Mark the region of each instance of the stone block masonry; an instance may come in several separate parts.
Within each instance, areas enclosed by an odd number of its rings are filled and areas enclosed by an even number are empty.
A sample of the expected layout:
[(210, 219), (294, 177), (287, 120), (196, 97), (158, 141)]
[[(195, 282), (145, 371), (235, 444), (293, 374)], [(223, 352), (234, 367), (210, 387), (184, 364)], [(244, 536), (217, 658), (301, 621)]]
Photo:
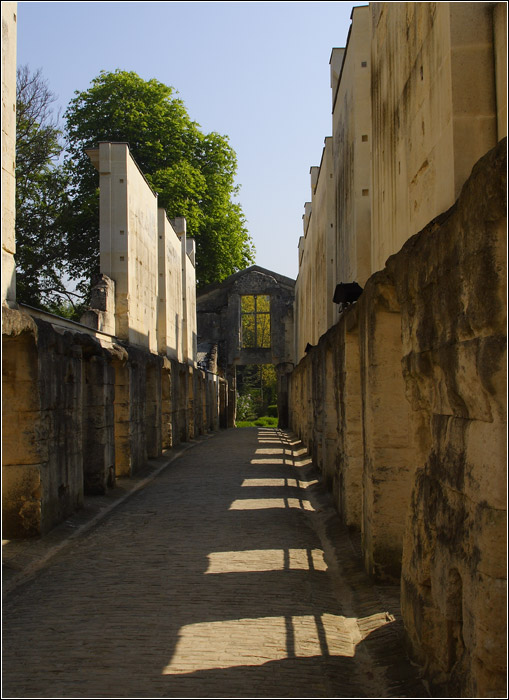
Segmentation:
[(3, 320), (3, 439), (3, 509), (4, 537), (13, 538), (44, 534), (82, 505), (84, 494), (102, 494), (114, 485), (117, 477), (130, 476), (144, 468), (148, 459), (158, 457), (163, 451), (226, 423), (226, 393), (218, 376), (197, 369), (195, 277), (194, 242), (186, 236), (186, 220), (168, 221), (165, 211), (157, 208), (157, 199), (129, 152), (127, 143), (104, 143), (88, 152), (100, 175), (100, 272), (93, 284), (90, 309), (82, 316), (82, 325), (24, 307), (8, 308), (9, 299), (4, 297)]
[[(3, 451), (4, 537), (42, 534), (80, 507), (85, 493), (103, 494), (120, 476), (138, 473), (152, 457), (203, 432), (235, 424), (235, 365), (270, 362), (277, 366), (279, 423), (291, 426), (306, 445), (332, 494), (343, 523), (360, 532), (363, 565), (372, 578), (401, 586), (403, 618), (409, 650), (426, 671), (434, 695), (453, 697), (506, 697), (505, 617), (506, 603), (506, 96), (507, 82), (506, 3), (376, 3), (354, 9), (347, 48), (332, 51), (333, 124), (319, 166), (311, 168), (312, 201), (305, 205), (304, 233), (299, 242), (299, 276), (297, 283), (256, 265), (202, 291), (198, 300), (202, 364), (229, 379), (197, 369), (197, 336), (193, 245), (182, 219), (169, 221), (124, 143), (102, 143), (89, 154), (99, 171), (101, 198), (101, 274), (96, 281), (91, 309), (79, 324), (15, 305), (13, 196), (14, 192), (13, 134), (15, 3), (2, 3), (3, 61), (3, 225)], [(242, 296), (270, 298), (270, 343), (257, 343), (257, 305), (253, 306), (255, 343), (243, 337)], [(351, 306), (333, 304), (335, 286), (355, 282), (364, 289)], [(142, 550), (147, 533), (134, 527)], [(197, 636), (210, 637), (200, 619)], [(222, 494), (224, 484), (215, 477), (213, 488)], [(267, 461), (252, 460), (257, 469)]]
[(387, 263), (385, 269), (370, 277), (358, 302), (347, 310), (290, 375), (290, 424), (309, 447), (314, 460), (333, 490), (336, 506), (344, 523), (361, 531), (365, 569), (378, 580), (402, 582), (402, 610), (410, 648), (439, 693), (445, 688), (449, 696), (496, 697), (505, 695), (505, 630), (506, 540), (506, 265), (506, 139), (477, 163), (456, 204), (413, 237)]
[(35, 318), (20, 310), (3, 308), (3, 534), (7, 539), (44, 534), (82, 505), (84, 493), (101, 494), (114, 485), (116, 477), (130, 476), (143, 469), (148, 459), (159, 456), (163, 451), (211, 430), (217, 430), (226, 410), (221, 384), (225, 382), (214, 375), (106, 337), (88, 332), (77, 324), (69, 324), (64, 330), (56, 317)]
[(2, 409), (3, 463), (2, 476), (4, 537), (8, 537), (38, 534), (46, 531), (82, 504), (84, 480), (81, 461), (83, 446), (83, 408), (88, 405), (88, 397), (83, 398), (82, 351), (78, 338), (69, 333), (55, 333), (50, 326), (21, 312), (5, 308), (3, 312), (3, 380)]
[(478, 2), (403, 3), (377, 2), (354, 9), (346, 48), (333, 48), (330, 62), (332, 95), (332, 136), (326, 137), (319, 167), (311, 167), (311, 200), (304, 205), (304, 230), (298, 246), (299, 272), (296, 283), (295, 326), (296, 362), (302, 359), (308, 344), (315, 345), (320, 337), (339, 320), (340, 310), (332, 301), (336, 284), (358, 282), (363, 288), (369, 276), (383, 269), (387, 258), (400, 250), (405, 241), (454, 204), (476, 161), (507, 135), (507, 4)]
[[(311, 168), (311, 201), (305, 204), (294, 314), (296, 369), (288, 376), (290, 425), (302, 437), (331, 490), (344, 523), (361, 531), (365, 570), (376, 579), (402, 582), (402, 607), (410, 647), (437, 693), (449, 696), (506, 696), (505, 621), (506, 554), (505, 533), (506, 505), (506, 265), (507, 3), (402, 3), (376, 2), (354, 9), (346, 47), (333, 49), (330, 62), (333, 105), (332, 136), (326, 138), (320, 166)], [(364, 289), (351, 306), (335, 303), (331, 291), (356, 282)]]
[(127, 143), (101, 142), (97, 148), (86, 150), (99, 175), (100, 201), (100, 276), (97, 281), (96, 294), (92, 301), (92, 308), (81, 320), (99, 330), (104, 330), (129, 343), (183, 362), (196, 364), (196, 286), (194, 243), (187, 235), (185, 219), (179, 218), (170, 223), (164, 210), (158, 208), (157, 198), (131, 155)]
[[(506, 297), (506, 186), (506, 138), (476, 165), (455, 206), (406, 244), (399, 254), (389, 259), (387, 268), (393, 278), (402, 312), (402, 370), (415, 421), (415, 433), (421, 458), (417, 461), (403, 544), (402, 607), (411, 646), (419, 659), (428, 665), (432, 681), (447, 686), (452, 694), (487, 697), (505, 693), (506, 669), (506, 621), (503, 614), (506, 598)], [(418, 266), (411, 262), (417, 258), (423, 262)]]
[[(105, 142), (88, 152), (100, 175), (100, 272), (92, 287), (91, 304), (80, 325), (15, 303), (14, 267), (14, 220), (9, 197), (2, 201), (3, 252), (9, 253), (3, 271), (10, 281), (2, 292), (3, 374), (3, 529), (5, 538), (17, 538), (44, 534), (82, 505), (84, 494), (104, 494), (120, 476), (131, 476), (145, 467), (147, 460), (159, 456), (162, 451), (225, 424), (227, 407), (225, 381), (197, 368), (194, 242), (187, 237), (185, 219), (168, 220), (165, 211), (157, 208), (157, 198), (131, 156), (127, 144)], [(2, 105), (4, 150), (14, 143), (14, 123), (10, 116), (10, 96), (15, 93), (15, 3), (2, 4), (3, 46), (3, 64), (13, 70), (6, 71)], [(2, 182), (14, 183), (14, 170), (2, 170)]]
[(407, 3), (370, 3), (371, 23), (372, 193), (371, 272), (382, 269), (388, 256), (397, 252), (409, 237), (420, 230), (432, 219), (454, 204), (475, 163), (507, 133), (505, 123), (499, 125), (497, 136), (497, 112), (507, 101), (506, 85), (496, 89), (494, 56), (507, 53), (507, 46), (495, 28), (501, 25), (496, 3), (471, 2)]

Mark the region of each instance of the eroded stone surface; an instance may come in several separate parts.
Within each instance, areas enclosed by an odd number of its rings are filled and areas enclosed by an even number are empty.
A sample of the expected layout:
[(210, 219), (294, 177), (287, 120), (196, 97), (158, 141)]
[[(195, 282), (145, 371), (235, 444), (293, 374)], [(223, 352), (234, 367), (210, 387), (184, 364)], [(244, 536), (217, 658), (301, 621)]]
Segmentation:
[[(402, 567), (402, 607), (410, 645), (417, 659), (426, 666), (432, 682), (447, 692), (478, 696), (505, 694), (505, 617), (499, 613), (505, 606), (506, 522), (505, 290), (506, 220), (505, 202), (506, 146), (505, 139), (476, 165), (456, 205), (407, 242), (400, 252), (389, 259), (385, 270), (370, 277), (360, 299), (302, 360), (290, 379), (291, 423), (311, 450), (314, 460), (335, 493), (336, 503), (344, 522), (360, 528), (366, 569), (379, 578), (397, 580)], [(329, 452), (326, 437), (330, 438), (327, 415), (337, 427), (335, 440), (338, 450)], [(347, 445), (356, 436), (361, 462), (353, 461)], [(337, 390), (331, 408), (327, 384), (334, 381)], [(350, 354), (350, 382), (357, 376), (357, 386), (348, 385), (347, 358)], [(363, 504), (357, 517), (351, 499)], [(362, 408), (355, 408), (355, 395)]]
[(65, 329), (17, 310), (3, 308), (3, 518), (4, 536), (10, 538), (44, 534), (82, 505), (84, 492), (102, 494), (115, 485), (115, 477), (132, 475), (144, 468), (148, 459), (160, 455), (162, 451), (219, 426), (220, 417), (226, 410), (224, 392), (219, 389), (224, 380), (194, 368), (129, 345), (109, 344), (103, 346), (95, 336), (83, 332), (76, 326)]
[[(505, 140), (477, 164), (455, 207), (404, 246), (401, 252), (387, 262), (395, 279), (402, 310), (403, 369), (410, 399), (424, 427), (428, 427), (426, 460), (416, 476), (404, 546), (403, 569), (403, 614), (411, 643), (419, 659), (427, 664), (434, 682), (446, 684), (450, 692), (485, 697), (502, 693), (505, 682), (505, 621), (499, 612), (505, 604), (506, 551), (505, 366), (505, 261), (506, 225), (505, 198), (506, 147)], [(410, 263), (415, 256), (421, 260), (419, 267)]]

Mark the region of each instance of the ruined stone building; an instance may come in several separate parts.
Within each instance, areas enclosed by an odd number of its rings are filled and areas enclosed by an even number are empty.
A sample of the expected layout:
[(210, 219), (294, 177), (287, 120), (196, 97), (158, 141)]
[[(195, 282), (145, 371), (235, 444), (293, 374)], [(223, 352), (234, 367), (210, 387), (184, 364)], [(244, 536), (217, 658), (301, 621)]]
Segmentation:
[[(365, 569), (380, 581), (401, 581), (403, 615), (411, 653), (427, 670), (430, 680), (447, 693), (484, 697), (505, 695), (506, 671), (506, 539), (506, 216), (507, 44), (505, 3), (443, 3), (374, 3), (354, 9), (347, 47), (331, 51), (332, 135), (326, 138), (320, 166), (311, 168), (311, 201), (305, 205), (294, 313), (296, 367), (289, 379), (290, 426), (304, 441), (332, 491), (338, 511), (347, 526), (361, 531)], [(353, 281), (363, 288), (360, 296), (350, 304), (334, 303)]]
[(124, 143), (101, 143), (88, 154), (99, 173), (101, 274), (95, 282), (91, 308), (78, 325), (16, 303), (14, 270), (15, 24), (16, 3), (2, 3), (2, 263), (4, 535), (9, 538), (46, 532), (82, 503), (84, 492), (105, 492), (118, 476), (134, 473), (163, 450), (199, 434), (235, 424), (235, 372), (238, 365), (271, 363), (277, 367), (279, 422), (300, 436), (330, 489), (344, 525), (360, 533), (365, 568), (377, 581), (401, 584), (402, 612), (410, 651), (439, 694), (477, 697), (506, 696), (506, 210), (507, 54), (506, 3), (374, 3), (354, 9), (347, 47), (331, 50), (332, 124), (318, 166), (311, 168), (311, 198), (305, 205), (303, 234), (298, 243), (299, 273), (296, 282), (256, 265), (195, 293), (194, 247), (182, 219), (169, 221)]
[(288, 397), (287, 382), (294, 365), (293, 343), (294, 339), (293, 312), (295, 280), (254, 265), (231, 276), (223, 282), (209, 285), (201, 290), (197, 300), (198, 334), (201, 349), (211, 365), (206, 365), (228, 379), (229, 396), (228, 407), (228, 427), (235, 426), (236, 388), (236, 367), (240, 365), (275, 365), (278, 379), (278, 410), (280, 427), (288, 428)]

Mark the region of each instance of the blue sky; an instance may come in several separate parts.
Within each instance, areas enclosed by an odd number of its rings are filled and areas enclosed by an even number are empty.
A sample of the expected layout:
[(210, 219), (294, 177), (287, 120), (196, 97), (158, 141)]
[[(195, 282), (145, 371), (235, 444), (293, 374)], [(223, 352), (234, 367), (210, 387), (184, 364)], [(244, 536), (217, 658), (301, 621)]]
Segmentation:
[(86, 90), (101, 70), (133, 70), (145, 79), (155, 78), (177, 90), (191, 117), (206, 132), (215, 131), (228, 136), (238, 158), (237, 180), (241, 187), (239, 198), (257, 251), (255, 263), (295, 279), (298, 270), (297, 247), (301, 233), (304, 202), (310, 199), (309, 167), (320, 164), (324, 138), (331, 133), (331, 99), (329, 61), (332, 48), (346, 45), (352, 7), (368, 3), (327, 2), (18, 2), (18, 65), (27, 64), (34, 70), (40, 68), (51, 90), (59, 97), (56, 105), (62, 113), (76, 90)]

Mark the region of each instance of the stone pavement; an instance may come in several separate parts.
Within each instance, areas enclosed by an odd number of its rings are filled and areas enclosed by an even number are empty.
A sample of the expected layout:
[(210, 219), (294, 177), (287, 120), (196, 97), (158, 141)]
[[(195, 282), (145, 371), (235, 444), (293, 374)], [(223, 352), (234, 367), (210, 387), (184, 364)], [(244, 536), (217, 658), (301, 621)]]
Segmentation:
[(374, 587), (364, 575), (356, 542), (344, 530), (300, 442), (275, 428), (225, 430), (199, 442), (167, 465), (167, 457), (151, 463), (152, 473), (120, 488), (113, 500), (89, 508), (77, 523), (70, 520), (48, 538), (41, 538), (33, 546), (7, 542), (5, 559), (12, 574), (5, 577), (3, 636), (3, 697), (100, 698), (351, 697), (428, 697), (427, 692), (403, 650), (396, 588)]

